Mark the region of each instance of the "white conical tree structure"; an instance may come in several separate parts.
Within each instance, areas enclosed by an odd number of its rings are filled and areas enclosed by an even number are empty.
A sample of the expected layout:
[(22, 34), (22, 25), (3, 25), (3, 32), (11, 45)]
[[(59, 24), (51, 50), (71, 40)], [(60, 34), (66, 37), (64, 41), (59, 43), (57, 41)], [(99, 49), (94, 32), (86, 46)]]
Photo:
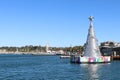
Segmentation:
[(111, 61), (111, 60), (110, 56), (101, 56), (100, 49), (99, 51), (98, 41), (95, 35), (95, 33), (93, 25), (93, 21), (94, 17), (92, 16), (89, 17), (90, 22), (90, 26), (88, 32), (87, 40), (85, 46), (85, 48), (83, 52), (83, 56), (75, 55), (71, 55), (71, 58), (70, 59), (72, 63), (107, 63)]
[(98, 41), (96, 37), (94, 29), (93, 24), (94, 17), (92, 16), (89, 17), (90, 22), (90, 26), (88, 32), (87, 40), (85, 46), (85, 48), (83, 56), (88, 57), (97, 57), (101, 56), (100, 49), (99, 51)]

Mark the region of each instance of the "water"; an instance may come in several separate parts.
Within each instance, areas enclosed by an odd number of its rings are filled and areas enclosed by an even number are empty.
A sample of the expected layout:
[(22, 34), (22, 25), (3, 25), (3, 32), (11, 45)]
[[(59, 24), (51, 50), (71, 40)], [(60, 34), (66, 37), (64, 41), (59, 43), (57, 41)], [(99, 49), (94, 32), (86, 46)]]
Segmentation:
[(109, 64), (71, 64), (69, 61), (69, 59), (60, 59), (60, 57), (58, 56), (42, 56), (24, 55), (0, 55), (0, 80), (119, 80), (120, 78), (119, 73), (120, 75), (120, 61), (113, 61)]

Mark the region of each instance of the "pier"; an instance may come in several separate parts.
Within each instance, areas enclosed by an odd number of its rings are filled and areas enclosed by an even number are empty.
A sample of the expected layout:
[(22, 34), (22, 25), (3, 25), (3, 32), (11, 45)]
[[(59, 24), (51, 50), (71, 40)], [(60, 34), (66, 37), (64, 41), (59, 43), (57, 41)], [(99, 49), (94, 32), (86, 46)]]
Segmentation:
[(111, 60), (120, 60), (120, 56), (111, 56)]

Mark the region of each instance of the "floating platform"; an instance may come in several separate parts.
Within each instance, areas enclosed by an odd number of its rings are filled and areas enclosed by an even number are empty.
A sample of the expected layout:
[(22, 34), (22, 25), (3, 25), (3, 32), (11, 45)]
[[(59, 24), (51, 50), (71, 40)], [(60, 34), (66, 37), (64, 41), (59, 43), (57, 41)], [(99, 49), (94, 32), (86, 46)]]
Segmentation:
[(66, 58), (70, 58), (70, 55), (63, 55), (59, 57), (65, 59)]
[(106, 56), (94, 57), (84, 57), (72, 55), (70, 58), (70, 62), (73, 63), (88, 63), (86, 64), (91, 63), (110, 63), (111, 59), (111, 57), (110, 56)]

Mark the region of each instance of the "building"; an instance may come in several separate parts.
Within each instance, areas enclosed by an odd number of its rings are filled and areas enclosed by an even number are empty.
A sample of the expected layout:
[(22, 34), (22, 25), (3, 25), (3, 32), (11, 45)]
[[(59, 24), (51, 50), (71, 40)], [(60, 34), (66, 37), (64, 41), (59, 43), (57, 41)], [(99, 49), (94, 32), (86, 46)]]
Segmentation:
[(46, 47), (46, 53), (51, 53), (51, 51), (49, 47), (49, 44), (47, 44)]
[(112, 41), (105, 41), (107, 42), (102, 42), (100, 46), (100, 50), (103, 56), (120, 56), (120, 43)]

